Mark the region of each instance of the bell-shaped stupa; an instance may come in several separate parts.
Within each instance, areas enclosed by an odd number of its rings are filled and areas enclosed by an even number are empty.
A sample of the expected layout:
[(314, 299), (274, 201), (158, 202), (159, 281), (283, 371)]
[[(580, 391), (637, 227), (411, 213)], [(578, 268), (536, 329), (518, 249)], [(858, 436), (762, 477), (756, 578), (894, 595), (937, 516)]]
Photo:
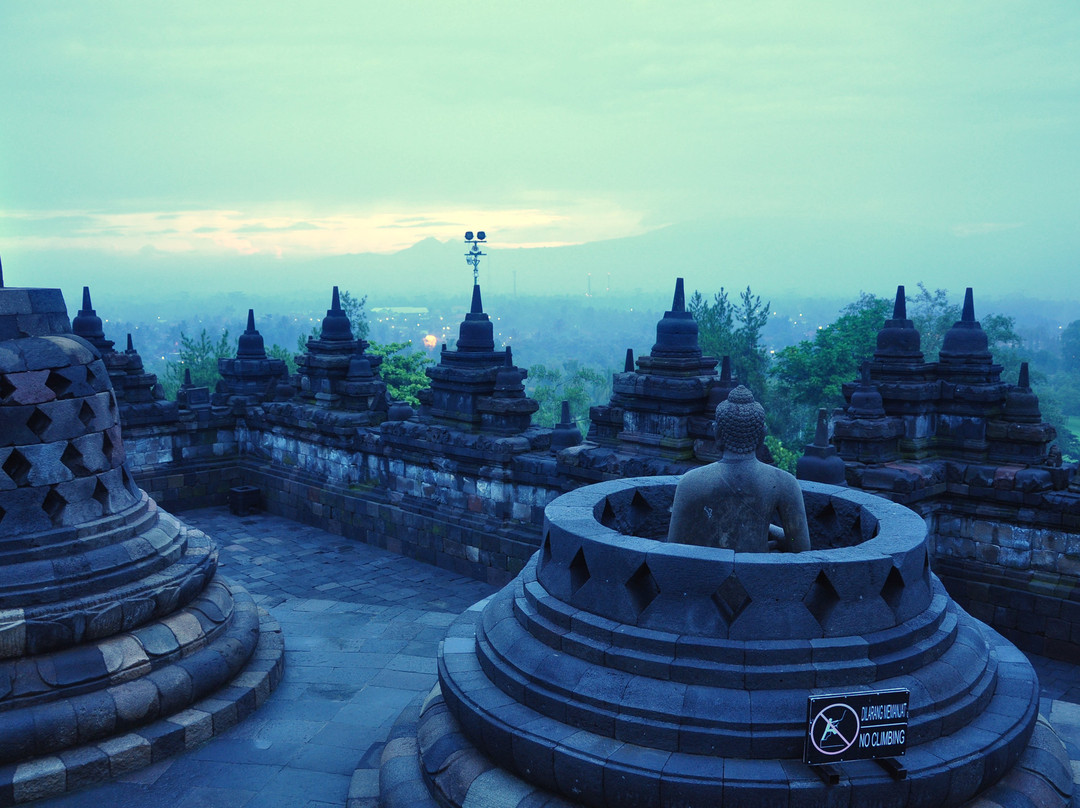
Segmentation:
[[(90, 782), (185, 749), (240, 718), (267, 694), (281, 674), (281, 636), (242, 589), (216, 575), (217, 551), (212, 539), (165, 512), (136, 485), (126, 464), (117, 402), (99, 346), (72, 332), (60, 290), (0, 288), (0, 573), (0, 804), (23, 802)], [(105, 342), (86, 293), (79, 327)]]

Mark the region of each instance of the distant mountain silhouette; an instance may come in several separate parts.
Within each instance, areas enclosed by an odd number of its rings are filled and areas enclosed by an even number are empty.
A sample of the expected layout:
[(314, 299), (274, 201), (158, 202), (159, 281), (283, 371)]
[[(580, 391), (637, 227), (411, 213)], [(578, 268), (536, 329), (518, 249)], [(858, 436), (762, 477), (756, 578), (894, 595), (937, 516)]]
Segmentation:
[[(1048, 245), (1080, 244), (1080, 233), (1048, 233), (1036, 225), (997, 229), (992, 225), (971, 225), (964, 236), (949, 228), (932, 229), (900, 225), (748, 220), (673, 225), (635, 236), (561, 247), (511, 249), (499, 246), (498, 233), (491, 233), (479, 271), (485, 293), (504, 295), (592, 295), (599, 304), (604, 297), (669, 296), (674, 277), (685, 277), (687, 290), (717, 291), (722, 285), (734, 293), (750, 285), (766, 298), (799, 296), (853, 299), (861, 290), (889, 297), (900, 282), (912, 288), (920, 281), (960, 293), (965, 286), (975, 286), (980, 300), (1021, 293), (1034, 297), (1080, 299), (1080, 286), (1075, 282), (1080, 246), (1064, 257)], [(198, 297), (238, 291), (253, 296), (285, 296), (303, 306), (323, 307), (332, 284), (368, 296), (370, 306), (382, 300), (466, 293), (472, 278), (464, 244), (428, 238), (394, 254), (365, 253), (308, 258), (230, 255), (211, 257), (146, 250), (136, 255), (75, 250), (3, 252), (8, 285), (58, 285), (74, 294), (84, 283), (118, 298), (187, 295)]]

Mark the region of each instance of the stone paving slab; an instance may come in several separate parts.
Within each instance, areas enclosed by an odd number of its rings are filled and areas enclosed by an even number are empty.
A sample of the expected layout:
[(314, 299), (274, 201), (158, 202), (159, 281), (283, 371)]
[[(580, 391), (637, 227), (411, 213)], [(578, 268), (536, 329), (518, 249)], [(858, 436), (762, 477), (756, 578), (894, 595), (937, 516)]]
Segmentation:
[(33, 804), (46, 808), (158, 808), (324, 808), (345, 806), (353, 773), (366, 756), (376, 760), (387, 733), (405, 705), (435, 684), (435, 653), (448, 625), (458, 613), (493, 591), (489, 585), (310, 527), (267, 515), (235, 517), (222, 507), (180, 513), (180, 518), (210, 534), (219, 545), (221, 573), (240, 583), (282, 626), (286, 650), (284, 678), (262, 707), (243, 722), (196, 749), (127, 774), (111, 782)]
[[(36, 804), (42, 808), (98, 808), (115, 805), (130, 808), (330, 808), (368, 808), (377, 804), (379, 759), (387, 736), (404, 707), (427, 694), (435, 682), (434, 661), (440, 639), (455, 616), (494, 590), (486, 584), (314, 528), (269, 515), (235, 517), (222, 507), (180, 513), (182, 519), (207, 532), (219, 543), (222, 573), (241, 583), (283, 627), (286, 649), (285, 677), (263, 707), (245, 721), (198, 748), (95, 787)], [(1080, 781), (1080, 667), (1033, 657), (1043, 688), (1042, 712), (1061, 733)]]

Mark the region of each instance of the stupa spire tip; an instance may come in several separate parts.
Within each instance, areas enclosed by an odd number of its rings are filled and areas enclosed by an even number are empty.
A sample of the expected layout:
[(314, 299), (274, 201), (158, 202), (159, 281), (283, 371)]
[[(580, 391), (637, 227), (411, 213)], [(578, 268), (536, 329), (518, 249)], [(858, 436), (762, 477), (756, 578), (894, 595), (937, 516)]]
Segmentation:
[(973, 297), (973, 290), (971, 286), (966, 288), (961, 320), (964, 322), (974, 322), (975, 320)]
[(897, 320), (906, 320), (906, 302), (905, 287), (902, 285), (898, 285), (895, 299), (892, 319)]
[(685, 305), (684, 280), (681, 276), (676, 279), (676, 284), (673, 298), (672, 313), (684, 313), (686, 310)]

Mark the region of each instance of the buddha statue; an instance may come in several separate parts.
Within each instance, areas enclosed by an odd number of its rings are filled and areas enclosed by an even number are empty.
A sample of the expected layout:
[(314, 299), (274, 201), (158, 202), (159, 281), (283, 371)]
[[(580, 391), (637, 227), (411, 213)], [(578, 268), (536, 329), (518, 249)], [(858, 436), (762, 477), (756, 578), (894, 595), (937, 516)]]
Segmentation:
[(722, 460), (687, 472), (677, 484), (667, 541), (731, 549), (737, 552), (766, 552), (772, 549), (795, 552), (811, 549), (801, 488), (793, 475), (758, 460), (754, 453), (765, 435), (765, 411), (746, 387), (739, 384), (716, 409), (716, 440), (723, 448)]

